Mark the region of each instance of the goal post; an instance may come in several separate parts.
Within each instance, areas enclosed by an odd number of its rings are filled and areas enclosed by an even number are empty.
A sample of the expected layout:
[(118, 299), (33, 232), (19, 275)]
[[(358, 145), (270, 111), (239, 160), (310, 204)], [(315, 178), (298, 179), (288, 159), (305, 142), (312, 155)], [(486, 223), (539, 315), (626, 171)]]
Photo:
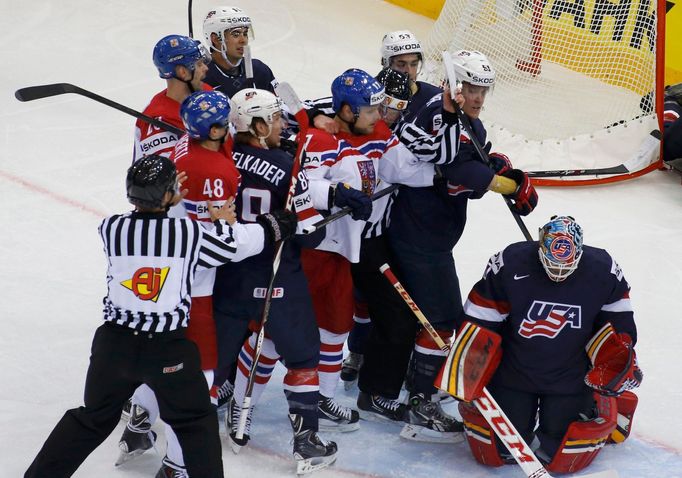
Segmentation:
[(426, 81), (439, 85), (443, 79), (442, 51), (478, 50), (487, 56), (496, 71), (496, 84), (488, 98), (481, 116), (495, 149), (508, 155), (516, 166), (528, 171), (551, 172), (570, 170), (572, 175), (535, 178), (534, 183), (544, 185), (577, 185), (612, 182), (637, 176), (660, 167), (660, 119), (662, 115), (665, 0), (446, 0), (439, 16), (424, 43), (425, 55), (422, 75)]

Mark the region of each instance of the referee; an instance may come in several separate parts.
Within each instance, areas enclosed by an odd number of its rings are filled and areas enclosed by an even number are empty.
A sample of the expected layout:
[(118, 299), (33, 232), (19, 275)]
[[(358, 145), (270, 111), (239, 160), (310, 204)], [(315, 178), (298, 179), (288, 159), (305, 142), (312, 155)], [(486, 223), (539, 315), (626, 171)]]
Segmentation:
[(187, 470), (192, 478), (223, 477), (222, 457), (216, 410), (210, 403), (196, 345), (184, 337), (189, 316), (191, 290), (195, 271), (242, 259), (262, 252), (265, 242), (285, 239), (295, 232), (296, 216), (282, 210), (257, 217), (258, 224), (238, 224), (233, 204), (220, 209), (210, 207), (215, 229), (212, 233), (188, 218), (167, 218), (166, 209), (182, 200), (177, 188), (185, 178), (185, 174), (176, 175), (175, 165), (164, 157), (152, 155), (141, 159), (128, 170), (126, 183), (128, 200), (135, 206), (135, 211), (106, 218), (99, 228), (108, 262), (108, 293), (104, 300), (104, 324), (95, 332), (84, 392), (84, 406), (67, 411), (48, 438), (24, 477), (70, 477), (91, 452), (106, 439), (118, 423), (122, 406), (140, 384), (146, 383), (158, 397), (161, 418), (173, 428), (183, 449)]

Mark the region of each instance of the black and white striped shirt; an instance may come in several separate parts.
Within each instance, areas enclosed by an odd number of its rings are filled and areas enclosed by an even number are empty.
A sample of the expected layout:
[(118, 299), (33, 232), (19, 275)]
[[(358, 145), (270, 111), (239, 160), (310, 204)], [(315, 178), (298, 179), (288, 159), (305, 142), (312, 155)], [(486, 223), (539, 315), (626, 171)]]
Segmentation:
[(236, 224), (229, 226), (225, 221), (217, 221), (213, 232), (188, 218), (170, 218), (164, 213), (148, 213), (130, 212), (125, 214), (108, 217), (101, 224), (99, 228), (108, 262), (108, 293), (104, 300), (104, 320), (141, 331), (162, 332), (175, 330), (188, 325), (192, 285), (196, 271), (219, 266), (228, 262), (238, 261), (261, 252), (264, 244), (264, 231), (259, 224)]

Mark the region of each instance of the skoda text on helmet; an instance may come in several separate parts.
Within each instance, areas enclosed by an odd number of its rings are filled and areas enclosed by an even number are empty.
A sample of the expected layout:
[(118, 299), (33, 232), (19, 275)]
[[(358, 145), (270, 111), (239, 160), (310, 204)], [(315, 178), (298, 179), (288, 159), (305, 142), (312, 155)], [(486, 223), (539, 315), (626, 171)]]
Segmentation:
[(563, 281), (573, 273), (577, 268), (582, 255), (583, 247), (583, 233), (582, 229), (571, 216), (553, 216), (550, 221), (539, 230), (539, 258), (549, 278), (556, 282)]
[(376, 79), (363, 70), (357, 69), (349, 69), (336, 78), (331, 85), (332, 99), (332, 108), (338, 114), (344, 104), (348, 104), (356, 117), (359, 115), (360, 107), (380, 105), (384, 101), (385, 95), (385, 89)]
[(390, 66), (390, 59), (395, 56), (406, 54), (418, 54), (420, 62), (423, 58), (423, 50), (421, 45), (413, 33), (408, 30), (401, 30), (388, 33), (383, 37), (381, 51), (381, 61), (382, 67)]
[(477, 51), (460, 50), (455, 52), (451, 55), (453, 66), (458, 80), (466, 82), (476, 86), (489, 87), (493, 87), (495, 83), (495, 71), (485, 55)]
[[(265, 138), (270, 135), (271, 129), (274, 122), (278, 119), (277, 115), (281, 114), (282, 106), (282, 100), (269, 91), (252, 88), (248, 88), (238, 91), (231, 99), (233, 107), (232, 121), (236, 128), (237, 132), (248, 132), (257, 137), (262, 144), (264, 144)], [(268, 126), (268, 134), (263, 137), (259, 137), (252, 125), (255, 118), (261, 118)]]
[(412, 90), (410, 87), (410, 80), (407, 74), (393, 70), (389, 67), (385, 67), (379, 73), (376, 78), (385, 88), (385, 98), (383, 104), (384, 107), (400, 111), (404, 111), (407, 107), (412, 96)]
[(128, 170), (126, 180), (127, 197), (129, 202), (136, 206), (149, 209), (156, 209), (164, 206), (164, 199), (167, 192), (174, 193), (176, 186), (176, 168), (174, 163), (167, 158), (157, 155), (150, 155), (144, 157), (132, 165)]
[(228, 98), (223, 93), (216, 91), (203, 91), (194, 93), (187, 97), (182, 103), (180, 109), (180, 114), (185, 128), (188, 134), (191, 138), (205, 140), (210, 138), (210, 133), (211, 127), (215, 126), (227, 128), (229, 124), (230, 107)]
[(177, 66), (183, 66), (193, 72), (198, 61), (203, 59), (206, 63), (210, 62), (210, 56), (200, 42), (191, 38), (180, 35), (168, 35), (157, 42), (154, 48), (153, 55), (153, 61), (159, 72), (159, 76), (164, 79), (177, 78), (175, 68)]

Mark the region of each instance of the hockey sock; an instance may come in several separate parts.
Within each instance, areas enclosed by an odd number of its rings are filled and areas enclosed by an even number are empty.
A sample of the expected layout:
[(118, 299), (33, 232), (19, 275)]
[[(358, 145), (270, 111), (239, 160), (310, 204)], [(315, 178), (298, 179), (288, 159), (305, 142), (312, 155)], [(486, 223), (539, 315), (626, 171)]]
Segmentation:
[(135, 391), (132, 397), (132, 404), (139, 406), (146, 410), (149, 416), (149, 420), (152, 425), (155, 423), (159, 415), (159, 408), (157, 400), (151, 388), (145, 384), (141, 384)]
[[(423, 329), (418, 333), (412, 358), (414, 370), (412, 393), (423, 393), (425, 397), (429, 398), (436, 390), (433, 384), (436, 377), (446, 358), (446, 353), (437, 346), (430, 335)], [(448, 343), (452, 332), (439, 330), (438, 333), (445, 342)]]
[(284, 378), (284, 392), (289, 405), (289, 413), (292, 414), (300, 415), (303, 421), (302, 429), (307, 429), (318, 430), (318, 404), (320, 395), (319, 390), (319, 383), (318, 372), (316, 368), (304, 368), (298, 369), (290, 368)]
[(319, 371), (319, 388), (321, 395), (332, 399), (335, 395), (336, 387), (339, 381), (343, 358), (343, 346), (349, 333), (336, 334), (321, 328), (319, 330), (321, 343), (320, 348)]
[(355, 305), (355, 310), (353, 318), (354, 324), (352, 329), (348, 338), (348, 348), (350, 352), (363, 354), (365, 344), (371, 330), (372, 326), (367, 308), (367, 304), (356, 300)]
[[(264, 338), (262, 346), (262, 352), (257, 366), (251, 398), (251, 403), (254, 407), (258, 402), (260, 397), (274, 370), (276, 364), (279, 358), (272, 340), (268, 338)], [(234, 398), (237, 404), (241, 404), (244, 399), (250, 368), (253, 360), (255, 343), (257, 336), (255, 332), (244, 344), (240, 352), (238, 360), (238, 368), (235, 380)]]

